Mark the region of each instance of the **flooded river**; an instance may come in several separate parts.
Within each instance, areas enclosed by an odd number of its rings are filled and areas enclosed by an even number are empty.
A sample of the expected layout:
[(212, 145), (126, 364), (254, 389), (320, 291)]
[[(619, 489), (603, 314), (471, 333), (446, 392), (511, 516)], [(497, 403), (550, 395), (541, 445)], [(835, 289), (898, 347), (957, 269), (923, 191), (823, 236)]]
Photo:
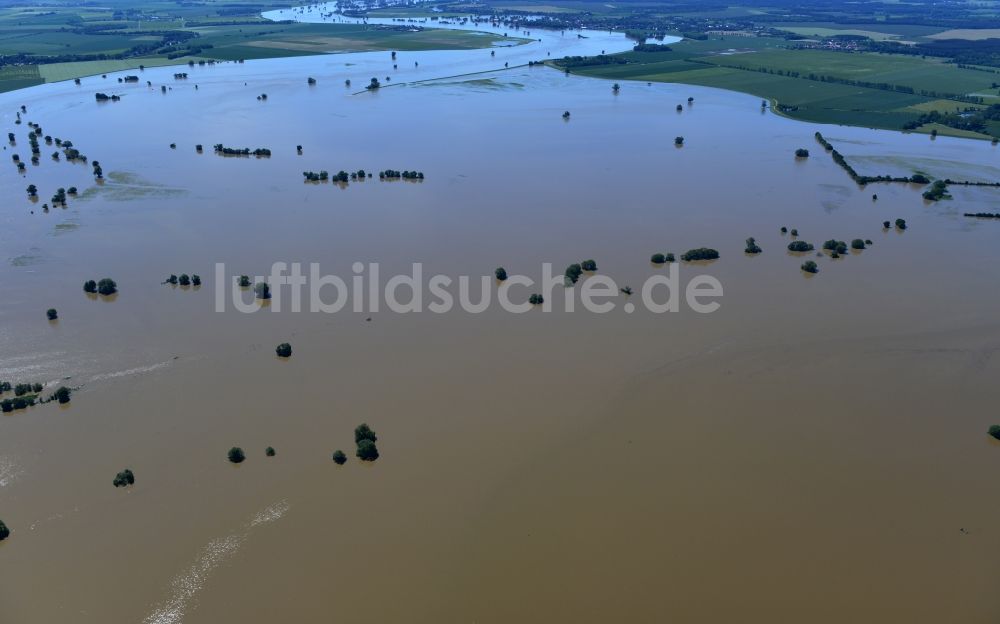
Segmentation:
[[(0, 516), (13, 532), (0, 546), (0, 621), (157, 624), (278, 621), (489, 622), (997, 622), (1000, 536), (999, 446), (984, 434), (997, 418), (1000, 223), (964, 218), (962, 212), (1000, 212), (997, 189), (952, 187), (953, 200), (925, 203), (919, 185), (855, 185), (812, 138), (817, 129), (863, 174), (906, 172), (999, 181), (998, 148), (983, 142), (801, 123), (770, 114), (754, 97), (706, 88), (625, 82), (617, 95), (609, 83), (539, 67), (502, 68), (553, 56), (627, 47), (620, 35), (537, 32), (543, 41), (490, 51), (399, 52), (396, 72), (388, 52), (277, 59), (188, 68), (187, 81), (173, 81), (174, 68), (146, 69), (139, 84), (119, 85), (114, 74), (0, 94), (0, 120), (17, 138), (0, 163), (0, 379), (78, 387), (69, 406), (44, 405), (0, 416)], [(612, 313), (485, 310), (481, 313), (295, 312), (274, 302), (253, 314), (216, 310), (216, 263), (224, 263), (226, 277), (267, 275), (275, 261), (313, 263), (350, 281), (355, 263), (378, 263), (384, 280), (421, 262), (424, 274), (491, 276), (497, 266), (538, 279), (544, 262), (557, 268), (592, 257), (600, 274), (634, 287), (670, 269), (650, 264), (650, 255), (704, 246), (720, 250), (719, 261), (679, 266), (681, 281), (709, 274), (725, 287), (714, 314), (625, 312), (621, 294)], [(68, 140), (104, 168), (104, 184), (94, 183), (90, 166), (43, 158), (19, 175), (10, 155), (29, 156), (26, 125), (13, 123), (21, 104), (46, 134)], [(809, 241), (871, 239), (871, 246), (838, 259), (790, 254), (782, 225)], [(305, 184), (302, 171), (421, 170), (425, 180)], [(381, 458), (370, 465), (354, 460), (352, 429), (363, 421), (377, 431)], [(81, 283), (108, 276), (120, 286), (114, 301), (87, 297)], [(214, 144), (272, 150), (270, 158), (221, 157), (211, 152)], [(161, 284), (170, 273), (198, 273), (204, 285), (188, 289)], [(80, 189), (66, 206), (42, 210), (57, 187)], [(112, 488), (114, 474), (127, 466), (135, 472), (134, 488)], [(394, 87), (358, 93), (371, 77), (390, 75)], [(225, 451), (238, 444), (249, 456), (240, 466), (227, 463)], [(121, 102), (96, 103), (95, 91), (122, 93)], [(742, 253), (750, 235), (764, 249), (757, 257)], [(273, 347), (287, 340), (295, 354), (280, 361)], [(329, 459), (337, 448), (351, 457), (342, 468)], [(808, 258), (820, 265), (813, 277), (798, 268)], [(37, 184), (40, 199), (28, 201), (26, 185)], [(905, 218), (905, 232), (881, 225)]]

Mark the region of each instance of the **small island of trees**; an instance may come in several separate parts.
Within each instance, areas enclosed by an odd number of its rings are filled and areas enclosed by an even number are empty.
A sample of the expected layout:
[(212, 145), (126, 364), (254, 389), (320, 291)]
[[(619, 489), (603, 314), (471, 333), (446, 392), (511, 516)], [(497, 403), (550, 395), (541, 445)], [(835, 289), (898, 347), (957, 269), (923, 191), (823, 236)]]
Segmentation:
[(97, 293), (105, 296), (109, 296), (117, 292), (117, 285), (115, 281), (110, 278), (104, 278), (97, 282), (90, 280), (86, 281), (83, 287), (84, 291), (91, 294)]
[(815, 248), (813, 245), (804, 241), (798, 240), (789, 243), (787, 247), (789, 251), (801, 253), (811, 251)]
[(689, 250), (683, 254), (682, 253), (681, 259), (686, 262), (698, 261), (715, 260), (721, 256), (717, 250), (703, 247)]

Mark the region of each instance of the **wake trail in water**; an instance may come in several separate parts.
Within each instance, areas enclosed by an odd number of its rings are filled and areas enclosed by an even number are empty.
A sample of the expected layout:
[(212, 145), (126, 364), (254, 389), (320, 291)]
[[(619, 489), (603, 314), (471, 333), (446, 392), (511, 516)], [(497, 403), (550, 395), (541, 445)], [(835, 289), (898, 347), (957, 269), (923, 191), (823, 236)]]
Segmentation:
[(283, 500), (267, 507), (256, 514), (236, 532), (230, 535), (212, 540), (200, 550), (193, 563), (170, 582), (170, 597), (159, 605), (143, 620), (143, 624), (180, 624), (197, 595), (205, 585), (213, 570), (238, 551), (256, 527), (276, 521), (282, 517), (289, 509), (289, 504)]

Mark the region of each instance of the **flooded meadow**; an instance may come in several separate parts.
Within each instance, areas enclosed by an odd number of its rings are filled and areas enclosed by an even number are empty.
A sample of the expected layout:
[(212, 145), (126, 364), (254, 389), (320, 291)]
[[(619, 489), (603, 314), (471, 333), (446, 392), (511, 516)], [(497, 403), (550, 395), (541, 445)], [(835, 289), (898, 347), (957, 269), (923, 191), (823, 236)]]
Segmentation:
[[(952, 199), (929, 203), (915, 184), (856, 185), (813, 138), (819, 130), (859, 172), (999, 181), (1000, 150), (986, 142), (801, 123), (774, 114), (753, 97), (705, 87), (598, 81), (525, 62), (622, 45), (625, 38), (534, 32), (543, 41), (491, 50), (343, 54), (183, 68), (144, 69), (136, 85), (98, 76), (0, 94), (0, 121), (16, 138), (0, 159), (0, 380), (73, 386), (71, 403), (41, 405), (0, 415), (0, 516), (13, 532), (0, 545), (0, 622), (177, 623), (307, 621), (460, 622), (609, 621), (996, 622), (1000, 512), (995, 482), (1000, 446), (984, 433), (996, 420), (1000, 303), (996, 274), (1000, 222), (963, 217), (964, 212), (1000, 212), (1000, 189), (951, 186)], [(217, 309), (217, 292), (239, 275), (266, 276), (274, 262), (314, 264), (349, 281), (356, 263), (378, 263), (383, 281), (420, 263), (425, 275), (489, 276), (487, 291), (496, 297), (495, 267), (540, 279), (543, 262), (562, 268), (588, 258), (619, 284), (635, 287), (670, 268), (650, 263), (651, 253), (718, 249), (719, 260), (676, 265), (682, 283), (705, 273), (725, 287), (716, 313), (627, 311), (621, 292), (611, 313), (534, 309), (519, 315), (491, 306), (481, 313), (295, 312), (272, 301), (253, 313)], [(101, 163), (105, 180), (96, 182), (90, 165), (43, 157), (20, 174), (10, 156), (29, 157), (28, 120)], [(789, 253), (785, 226), (819, 249), (824, 240), (869, 239), (870, 246), (841, 256)], [(378, 432), (379, 461), (356, 461), (351, 430), (364, 421)], [(304, 182), (303, 171), (375, 171), (375, 176), (345, 184)], [(86, 295), (82, 282), (106, 276), (119, 284), (114, 298)], [(272, 151), (269, 157), (228, 157), (212, 152), (214, 145)], [(168, 274), (200, 274), (200, 288), (162, 284)], [(385, 169), (422, 171), (423, 180), (379, 180)], [(135, 486), (115, 489), (111, 478), (125, 466), (135, 471)], [(58, 207), (48, 197), (71, 185), (80, 191)], [(231, 446), (246, 449), (245, 463), (226, 461)], [(95, 92), (120, 93), (120, 101), (95, 102)], [(295, 347), (290, 359), (274, 355), (282, 341)], [(343, 467), (330, 460), (337, 448), (351, 456)], [(810, 258), (820, 267), (814, 276), (799, 269)], [(764, 252), (744, 254), (750, 236)], [(905, 218), (905, 231), (881, 224)], [(364, 91), (372, 76), (384, 87)]]

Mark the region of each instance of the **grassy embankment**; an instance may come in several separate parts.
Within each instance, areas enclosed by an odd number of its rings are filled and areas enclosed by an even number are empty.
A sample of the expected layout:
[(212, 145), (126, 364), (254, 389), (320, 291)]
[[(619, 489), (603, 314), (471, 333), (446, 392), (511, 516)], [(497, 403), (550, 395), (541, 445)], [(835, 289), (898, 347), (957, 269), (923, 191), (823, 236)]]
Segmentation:
[[(387, 30), (364, 25), (318, 24), (278, 24), (250, 16), (218, 15), (218, 4), (211, 14), (197, 12), (186, 5), (169, 2), (142, 4), (123, 2), (102, 8), (78, 6), (68, 7), (17, 7), (0, 9), (0, 56), (27, 54), (52, 60), (61, 55), (115, 55), (127, 52), (137, 46), (161, 41), (163, 31), (181, 31), (197, 35), (178, 45), (123, 59), (98, 60), (29, 64), (8, 64), (0, 66), (0, 92), (51, 82), (145, 66), (182, 64), (192, 59), (237, 60), (381, 50), (412, 51), (446, 49), (471, 49), (488, 47), (501, 38), (472, 32), (431, 29), (415, 32)], [(167, 54), (176, 55), (189, 48), (195, 52), (172, 59)], [(274, 8), (262, 5), (251, 7), (253, 11)]]
[[(1000, 73), (960, 68), (939, 58), (816, 50), (788, 50), (780, 39), (762, 38), (715, 38), (705, 41), (686, 40), (672, 45), (669, 52), (630, 52), (620, 55), (630, 62), (624, 65), (606, 65), (574, 69), (573, 73), (610, 79), (668, 82), (715, 87), (747, 93), (766, 99), (790, 117), (803, 120), (899, 130), (906, 123), (931, 110), (952, 111), (969, 107), (968, 103), (940, 96), (946, 94), (983, 96), (986, 104), (1000, 103), (1000, 95), (993, 85), (1000, 81)], [(822, 77), (913, 88), (914, 94), (818, 80)], [(939, 134), (982, 138), (987, 136), (938, 126)], [(1000, 136), (1000, 122), (990, 127), (991, 135)], [(920, 95), (924, 91), (937, 92), (938, 96)], [(798, 77), (789, 76), (788, 72), (798, 72)], [(929, 133), (930, 127), (920, 129)]]

